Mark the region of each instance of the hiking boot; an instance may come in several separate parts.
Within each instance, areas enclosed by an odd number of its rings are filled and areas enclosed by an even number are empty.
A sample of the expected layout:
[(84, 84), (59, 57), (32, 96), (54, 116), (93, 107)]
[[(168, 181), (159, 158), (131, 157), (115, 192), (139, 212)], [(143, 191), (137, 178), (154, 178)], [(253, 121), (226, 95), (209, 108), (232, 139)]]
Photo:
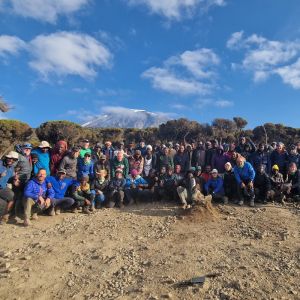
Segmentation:
[(94, 205), (92, 205), (90, 209), (91, 212), (95, 212), (95, 210), (96, 210)]
[(61, 212), (60, 208), (56, 208), (55, 210), (55, 214), (58, 215), (62, 214), (61, 213)]
[(254, 199), (251, 199), (249, 205), (250, 207), (254, 207), (255, 206), (254, 201)]
[(279, 200), (279, 204), (280, 203), (284, 205), (285, 204), (286, 196), (284, 195), (283, 194)]
[(28, 219), (24, 219), (23, 226), (26, 227), (30, 226), (31, 224), (30, 220)]
[(121, 202), (120, 201), (119, 206), (120, 209), (124, 208), (124, 206), (123, 202)]
[(228, 197), (226, 196), (224, 196), (223, 199), (224, 205), (227, 205), (229, 201)]
[(54, 207), (52, 207), (49, 212), (48, 215), (51, 216), (55, 216), (55, 211)]
[(133, 199), (131, 198), (128, 203), (128, 205), (133, 205), (135, 203)]
[(38, 216), (37, 213), (33, 213), (31, 219), (32, 220), (38, 220)]
[(6, 224), (9, 220), (9, 216), (11, 215), (7, 214), (5, 214), (1, 217), (0, 222), (0, 224)]
[(76, 214), (78, 211), (77, 207), (73, 207), (75, 208), (71, 208), (70, 212)]
[(89, 216), (90, 212), (89, 209), (86, 205), (86, 207), (84, 207), (82, 211), (84, 214), (88, 214)]
[(238, 203), (239, 206), (243, 206), (244, 205), (244, 201), (242, 200), (241, 199)]

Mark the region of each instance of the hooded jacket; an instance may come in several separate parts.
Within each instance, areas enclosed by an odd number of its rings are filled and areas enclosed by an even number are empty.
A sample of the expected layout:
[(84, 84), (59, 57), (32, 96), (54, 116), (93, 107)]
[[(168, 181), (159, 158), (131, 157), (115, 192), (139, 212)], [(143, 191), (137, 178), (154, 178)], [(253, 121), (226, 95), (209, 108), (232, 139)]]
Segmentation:
[(38, 200), (39, 196), (42, 196), (44, 199), (47, 198), (53, 199), (55, 195), (54, 189), (51, 187), (50, 189), (47, 185), (47, 183), (45, 179), (43, 183), (41, 183), (35, 178), (34, 178), (27, 183), (24, 190), (24, 194), (25, 198), (30, 198), (34, 200), (36, 203)]
[(246, 181), (254, 181), (255, 176), (255, 172), (252, 166), (249, 162), (245, 162), (243, 167), (234, 166), (234, 172), (236, 180), (239, 185), (243, 182)]
[(60, 179), (56, 176), (50, 176), (46, 178), (46, 182), (49, 183), (51, 183), (53, 189), (55, 193), (54, 199), (60, 199), (64, 198), (68, 188), (74, 184), (78, 182), (77, 181), (69, 178), (65, 178), (62, 180), (58, 180)]
[(213, 154), (212, 163), (212, 167), (213, 169), (217, 169), (219, 173), (224, 173), (225, 171), (225, 165), (229, 160), (228, 161), (228, 156), (224, 154), (224, 151), (222, 146), (219, 146), (216, 151), (214, 155)]
[[(67, 143), (64, 141), (58, 141), (56, 144), (54, 149), (52, 153), (51, 152), (51, 157), (50, 166), (51, 174), (55, 175), (59, 167), (61, 160), (63, 159), (67, 152), (68, 146), (67, 148)], [(59, 154), (59, 147), (63, 145), (64, 149), (61, 154), (60, 152)]]
[(31, 153), (36, 153), (38, 156), (38, 163), (37, 165), (39, 169), (42, 168), (46, 170), (47, 176), (51, 175), (50, 174), (50, 155), (49, 151), (44, 153), (40, 148), (33, 149)]

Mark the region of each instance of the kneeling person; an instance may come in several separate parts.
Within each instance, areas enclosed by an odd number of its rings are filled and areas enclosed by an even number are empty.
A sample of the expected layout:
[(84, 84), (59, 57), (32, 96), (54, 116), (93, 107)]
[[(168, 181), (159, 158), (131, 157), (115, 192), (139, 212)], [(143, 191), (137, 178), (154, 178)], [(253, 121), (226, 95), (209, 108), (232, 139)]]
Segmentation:
[(32, 219), (35, 220), (37, 219), (37, 213), (44, 210), (48, 209), (51, 205), (55, 195), (55, 193), (51, 185), (52, 184), (47, 184), (46, 179), (47, 173), (46, 169), (40, 169), (37, 174), (36, 177), (31, 180), (26, 184), (24, 192), (23, 204), (24, 208), (24, 226), (30, 226), (30, 218), (32, 213)]
[(216, 201), (220, 201), (225, 202), (224, 193), (223, 180), (221, 176), (219, 176), (218, 171), (217, 169), (213, 169), (211, 172), (211, 178), (206, 182), (205, 187), (206, 194), (212, 196), (212, 200)]

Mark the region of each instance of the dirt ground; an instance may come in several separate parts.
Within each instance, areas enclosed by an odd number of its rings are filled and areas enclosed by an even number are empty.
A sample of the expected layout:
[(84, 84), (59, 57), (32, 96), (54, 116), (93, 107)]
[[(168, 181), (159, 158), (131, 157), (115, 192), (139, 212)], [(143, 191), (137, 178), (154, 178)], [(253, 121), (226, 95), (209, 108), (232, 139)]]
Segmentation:
[[(55, 217), (41, 216), (30, 228), (25, 228), (20, 225), (10, 224), (0, 226), (0, 299), (129, 299), (250, 299), (300, 299), (300, 208), (292, 204), (283, 206), (271, 204), (254, 208), (216, 205), (212, 212), (195, 211), (183, 214), (182, 210), (169, 203), (149, 203), (136, 205), (122, 209), (102, 209), (91, 215), (65, 213)], [(194, 277), (206, 275), (204, 285), (185, 286), (181, 283)]]

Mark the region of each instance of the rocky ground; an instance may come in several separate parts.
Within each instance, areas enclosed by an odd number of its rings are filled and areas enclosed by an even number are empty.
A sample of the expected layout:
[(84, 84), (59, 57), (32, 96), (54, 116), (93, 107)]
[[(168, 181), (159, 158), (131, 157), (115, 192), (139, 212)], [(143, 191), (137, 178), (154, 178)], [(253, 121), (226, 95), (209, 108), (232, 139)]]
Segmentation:
[[(294, 205), (281, 206), (272, 204), (255, 208), (219, 205), (207, 211), (200, 208), (186, 214), (171, 204), (161, 203), (137, 205), (123, 209), (102, 209), (89, 216), (81, 214), (63, 214), (53, 217), (41, 216), (29, 229), (17, 224), (0, 225), (0, 299), (159, 299), (300, 299), (300, 208)], [(193, 277), (207, 275), (204, 285), (186, 286), (180, 283)]]

